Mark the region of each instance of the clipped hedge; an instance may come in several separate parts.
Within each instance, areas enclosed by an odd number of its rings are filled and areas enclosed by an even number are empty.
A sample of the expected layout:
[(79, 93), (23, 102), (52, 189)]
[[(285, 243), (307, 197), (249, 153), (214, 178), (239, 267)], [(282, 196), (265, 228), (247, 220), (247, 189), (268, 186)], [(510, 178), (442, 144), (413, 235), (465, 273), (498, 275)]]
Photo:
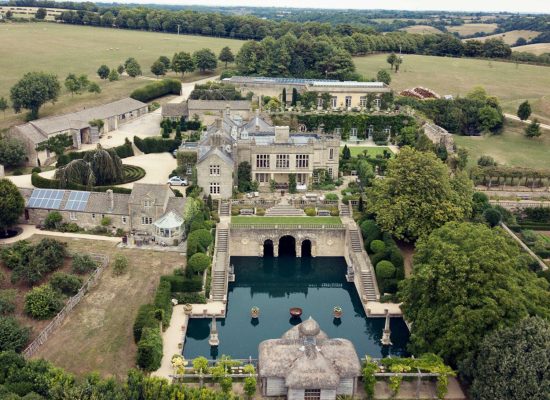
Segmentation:
[(395, 276), (396, 270), (395, 266), (389, 261), (385, 260), (381, 260), (376, 266), (376, 275), (379, 279), (383, 279), (392, 278)]
[[(95, 186), (90, 188), (84, 185), (77, 184), (73, 183), (69, 183), (65, 189), (70, 190), (90, 191), (99, 192), (105, 192), (110, 189), (115, 193), (129, 194), (131, 193), (131, 189), (115, 186)], [(34, 187), (48, 189), (60, 189), (60, 181), (53, 179), (49, 179), (42, 177), (36, 173), (31, 174), (31, 182)]]
[(196, 253), (188, 259), (187, 269), (188, 267), (192, 273), (202, 273), (209, 267), (211, 262), (210, 258), (207, 254), (201, 253)]
[(131, 93), (130, 97), (136, 100), (143, 102), (148, 102), (157, 98), (167, 95), (172, 94), (179, 95), (181, 92), (181, 81), (174, 79), (163, 79), (163, 80), (150, 83), (142, 87), (135, 90)]
[(172, 290), (170, 282), (161, 279), (159, 285), (155, 294), (154, 302), (155, 310), (159, 309), (163, 310), (163, 318), (162, 323), (164, 329), (169, 325), (173, 309), (173, 305), (171, 301), (172, 296), (171, 295)]
[(181, 144), (181, 139), (164, 139), (161, 137), (147, 137), (143, 139), (136, 136), (134, 138), (134, 143), (139, 150), (146, 154), (155, 153), (172, 152), (177, 149), (178, 149)]
[(385, 243), (381, 240), (373, 240), (370, 245), (370, 248), (373, 253), (380, 253), (384, 251), (385, 251), (386, 247)]
[(197, 292), (202, 290), (202, 280), (197, 277), (189, 278), (185, 276), (181, 275), (164, 275), (166, 276), (161, 276), (161, 280), (170, 283), (171, 292), (187, 292), (185, 293), (193, 292)]
[(146, 371), (154, 371), (160, 368), (163, 351), (162, 337), (158, 328), (144, 328), (142, 332), (141, 338), (138, 344), (137, 353), (137, 363), (139, 367)]
[(366, 251), (370, 251), (370, 246), (372, 241), (380, 239), (383, 236), (375, 221), (373, 220), (366, 220), (361, 223), (360, 227), (364, 242)]
[(154, 314), (156, 307), (152, 304), (144, 304), (140, 306), (133, 327), (133, 334), (135, 343), (139, 343), (144, 328), (158, 328), (159, 322), (155, 319)]

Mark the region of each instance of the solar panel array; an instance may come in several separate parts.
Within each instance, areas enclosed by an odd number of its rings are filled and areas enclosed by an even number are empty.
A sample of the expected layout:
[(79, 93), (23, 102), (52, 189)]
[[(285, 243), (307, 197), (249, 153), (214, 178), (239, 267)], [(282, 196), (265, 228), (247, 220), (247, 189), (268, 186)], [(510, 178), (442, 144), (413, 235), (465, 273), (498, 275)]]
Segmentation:
[(83, 191), (71, 191), (68, 199), (64, 209), (74, 211), (83, 211), (86, 207), (89, 197), (90, 193)]
[(34, 189), (28, 202), (28, 207), (34, 208), (53, 209), (59, 209), (62, 200), (65, 192), (64, 190), (46, 189)]

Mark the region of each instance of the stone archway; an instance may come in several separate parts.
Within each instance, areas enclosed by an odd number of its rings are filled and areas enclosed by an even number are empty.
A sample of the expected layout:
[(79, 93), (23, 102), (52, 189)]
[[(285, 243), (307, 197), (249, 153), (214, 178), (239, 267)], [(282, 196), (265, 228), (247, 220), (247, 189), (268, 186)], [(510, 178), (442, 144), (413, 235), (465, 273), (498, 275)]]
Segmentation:
[(296, 240), (293, 236), (287, 235), (283, 235), (285, 236), (280, 237), (279, 241), (278, 250), (278, 256), (281, 257), (281, 256), (296, 257)]
[(272, 240), (270, 239), (266, 239), (263, 244), (263, 257), (265, 258), (270, 257), (274, 257), (274, 245)]
[(301, 246), (301, 257), (312, 257), (312, 244), (311, 240), (307, 239), (306, 239), (302, 241)]

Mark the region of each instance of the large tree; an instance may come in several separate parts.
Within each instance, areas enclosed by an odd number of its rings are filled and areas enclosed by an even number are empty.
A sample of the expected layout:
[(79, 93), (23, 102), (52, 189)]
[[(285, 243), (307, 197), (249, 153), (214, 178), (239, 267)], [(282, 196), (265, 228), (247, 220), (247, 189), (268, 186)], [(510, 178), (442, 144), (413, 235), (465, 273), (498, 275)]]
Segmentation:
[(110, 71), (109, 67), (106, 65), (102, 65), (98, 68), (97, 72), (98, 76), (102, 79), (107, 79), (109, 75)]
[(529, 100), (526, 100), (520, 104), (517, 111), (517, 116), (523, 121), (528, 119), (532, 112), (531, 107), (528, 101)]
[(8, 228), (16, 224), (24, 210), (25, 204), (24, 200), (18, 188), (8, 179), (0, 179), (0, 229), (7, 233)]
[(221, 50), (218, 58), (220, 61), (225, 63), (225, 68), (227, 68), (227, 63), (235, 61), (235, 58), (231, 50), (227, 45), (226, 47), (225, 47)]
[(131, 57), (125, 61), (124, 67), (128, 76), (132, 77), (136, 77), (142, 74), (141, 68), (139, 64), (135, 58)]
[(441, 356), (449, 363), (456, 366), (476, 353), (484, 336), (497, 328), (510, 325), (529, 315), (550, 316), (550, 294), (548, 282), (528, 269), (528, 260), (521, 254), (519, 246), (509, 238), (501, 228), (490, 228), (483, 224), (450, 222), (418, 241), (415, 252), (413, 274), (400, 284), (399, 296), (403, 303), (401, 307), (407, 320), (412, 323), (410, 350), (416, 354), (434, 352)]
[(195, 64), (193, 59), (189, 53), (185, 52), (181, 52), (174, 54), (172, 61), (172, 70), (177, 73), (181, 73), (182, 80), (185, 72), (191, 72), (195, 70)]
[(387, 175), (382, 179), (376, 180), (370, 194), (368, 205), (369, 211), (375, 214), (377, 223), (383, 230), (391, 233), (399, 239), (414, 240), (423, 235), (427, 235), (434, 229), (449, 221), (462, 220), (471, 213), (473, 189), (472, 184), (463, 174), (456, 174), (452, 177), (446, 165), (430, 152), (421, 152), (405, 146), (396, 157), (388, 162)]
[(196, 65), (202, 73), (203, 72), (216, 69), (217, 65), (217, 60), (216, 56), (210, 49), (204, 48), (193, 53), (193, 58)]
[(30, 110), (30, 118), (34, 119), (38, 118), (38, 113), (41, 106), (49, 101), (55, 102), (59, 96), (60, 88), (60, 83), (55, 75), (41, 72), (29, 72), (24, 75), (22, 79), (15, 84), (11, 89), (10, 95), (13, 108), (16, 113), (20, 112), (22, 108)]
[(26, 152), (25, 144), (20, 140), (16, 138), (5, 138), (0, 140), (0, 164), (11, 167), (16, 166), (23, 164), (25, 160)]
[(531, 317), (522, 320), (516, 325), (500, 329), (490, 334), (482, 341), (479, 352), (472, 366), (473, 382), (471, 389), (472, 399), (479, 400), (510, 399), (519, 400), (547, 400), (550, 393), (550, 323), (546, 320), (535, 317)]
[(391, 83), (391, 75), (385, 70), (379, 70), (377, 74), (377, 80), (381, 82), (383, 82), (388, 85)]
[(4, 118), (5, 116), (5, 112), (9, 107), (7, 100), (3, 97), (0, 97), (0, 112), (1, 110), (4, 114)]
[(525, 136), (529, 138), (538, 137), (541, 135), (540, 126), (540, 124), (536, 118), (525, 128)]

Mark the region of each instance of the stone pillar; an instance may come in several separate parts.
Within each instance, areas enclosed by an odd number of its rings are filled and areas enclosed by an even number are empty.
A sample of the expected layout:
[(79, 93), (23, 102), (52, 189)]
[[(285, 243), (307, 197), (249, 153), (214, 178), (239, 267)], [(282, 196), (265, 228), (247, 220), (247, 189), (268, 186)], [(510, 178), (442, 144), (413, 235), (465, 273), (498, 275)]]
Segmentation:
[(274, 257), (278, 257), (279, 253), (279, 244), (277, 243), (278, 244), (273, 243), (273, 255)]
[(295, 247), (296, 257), (301, 258), (301, 254), (302, 246), (301, 241), (300, 243), (297, 239), (296, 242)]

